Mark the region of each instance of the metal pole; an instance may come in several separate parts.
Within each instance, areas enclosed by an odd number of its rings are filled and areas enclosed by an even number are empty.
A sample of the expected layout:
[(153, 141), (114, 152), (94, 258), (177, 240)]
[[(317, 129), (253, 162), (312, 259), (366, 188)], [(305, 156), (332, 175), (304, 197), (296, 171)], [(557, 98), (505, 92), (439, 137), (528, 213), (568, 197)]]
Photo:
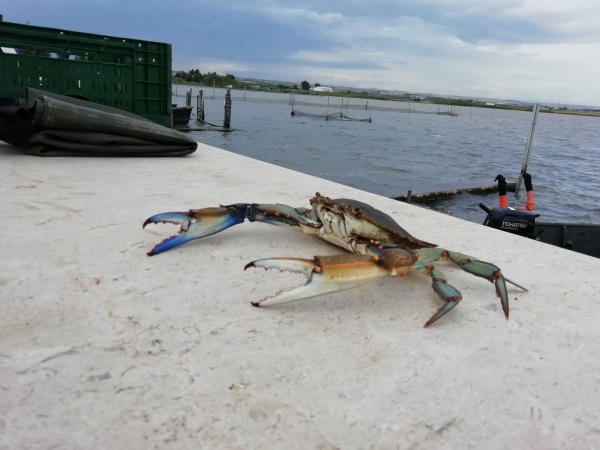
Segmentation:
[(227, 87), (224, 106), (224, 128), (230, 128), (231, 120), (231, 88)]
[(247, 85), (245, 85), (244, 101), (245, 102), (246, 95), (247, 89)]
[(527, 169), (534, 133), (540, 106), (539, 104), (535, 104), (533, 108), (533, 118), (531, 123), (529, 137), (526, 144), (524, 158), (521, 170), (515, 189), (515, 195), (517, 195), (520, 189), (522, 181), (523, 180), (522, 175), (527, 172)]
[(215, 80), (213, 80), (213, 98), (212, 98), (214, 101), (215, 97)]
[(406, 199), (406, 203), (409, 203), (409, 205), (412, 201), (412, 190), (408, 190)]

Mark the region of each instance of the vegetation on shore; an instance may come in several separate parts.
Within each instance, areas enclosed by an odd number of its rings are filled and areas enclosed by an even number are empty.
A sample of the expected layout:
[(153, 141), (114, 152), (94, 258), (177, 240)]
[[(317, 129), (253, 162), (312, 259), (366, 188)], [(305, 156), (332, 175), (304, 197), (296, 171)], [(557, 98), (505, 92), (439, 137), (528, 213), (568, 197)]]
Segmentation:
[(215, 72), (208, 72), (205, 74), (200, 73), (199, 69), (193, 69), (188, 72), (181, 71), (177, 72), (173, 75), (172, 82), (176, 84), (203, 85), (206, 86), (225, 87), (230, 85), (234, 88), (244, 88), (247, 84), (237, 80), (233, 74), (219, 75)]
[[(209, 72), (202, 75), (198, 69), (193, 69), (188, 72), (180, 71), (175, 73), (172, 80), (173, 84), (192, 85), (223, 88), (230, 85), (235, 89), (242, 89), (273, 92), (306, 94), (336, 97), (369, 99), (389, 101), (399, 101), (457, 106), (524, 111), (532, 111), (533, 106), (485, 102), (469, 99), (456, 99), (432, 97), (420, 101), (410, 100), (406, 94), (397, 95), (351, 91), (317, 92), (308, 90), (310, 85), (306, 80), (299, 84), (279, 84), (251, 81), (238, 81), (233, 74), (219, 75), (215, 72)], [(565, 107), (558, 108), (542, 106), (539, 112), (548, 113), (578, 115), (600, 117), (600, 110), (586, 109), (569, 109)], [(321, 86), (318, 82), (313, 86)]]

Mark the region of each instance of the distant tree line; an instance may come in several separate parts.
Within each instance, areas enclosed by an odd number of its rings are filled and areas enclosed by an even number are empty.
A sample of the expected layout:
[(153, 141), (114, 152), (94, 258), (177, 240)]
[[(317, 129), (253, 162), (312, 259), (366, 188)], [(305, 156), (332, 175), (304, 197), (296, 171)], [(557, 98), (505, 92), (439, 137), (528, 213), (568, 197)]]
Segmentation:
[(231, 84), (234, 87), (241, 87), (243, 84), (237, 81), (233, 74), (220, 75), (215, 72), (207, 72), (206, 74), (202, 74), (198, 69), (193, 69), (187, 72), (181, 71), (176, 72), (173, 78), (173, 82), (179, 82), (196, 83), (208, 86), (224, 87)]
[[(310, 88), (310, 84), (307, 80), (301, 82), (301, 86), (303, 90), (309, 90)], [(318, 87), (321, 86), (320, 83), (316, 83), (315, 82), (314, 87)]]

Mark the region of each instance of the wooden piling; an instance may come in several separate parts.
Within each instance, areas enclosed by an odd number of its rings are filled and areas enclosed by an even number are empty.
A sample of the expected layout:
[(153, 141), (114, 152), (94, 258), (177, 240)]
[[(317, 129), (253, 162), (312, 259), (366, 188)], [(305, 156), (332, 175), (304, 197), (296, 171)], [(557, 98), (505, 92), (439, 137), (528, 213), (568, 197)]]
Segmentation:
[(204, 101), (203, 90), (199, 90), (199, 92), (197, 96), (197, 122), (201, 122), (203, 123), (205, 122)]
[(226, 128), (230, 128), (231, 120), (231, 88), (227, 87), (225, 99), (224, 110), (224, 120), (223, 127)]

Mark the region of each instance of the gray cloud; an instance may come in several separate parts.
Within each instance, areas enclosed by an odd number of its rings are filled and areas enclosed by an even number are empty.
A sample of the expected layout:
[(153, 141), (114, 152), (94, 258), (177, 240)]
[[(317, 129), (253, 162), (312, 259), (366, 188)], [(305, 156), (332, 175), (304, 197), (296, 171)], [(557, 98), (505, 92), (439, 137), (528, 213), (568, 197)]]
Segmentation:
[(296, 80), (300, 77), (330, 84), (382, 88), (488, 97), (537, 99), (550, 102), (558, 99), (580, 104), (600, 104), (600, 85), (596, 82), (600, 71), (600, 29), (600, 0), (571, 0), (560, 2), (545, 0), (414, 0), (407, 2), (392, 0), (301, 0), (294, 2), (279, 0), (182, 0), (175, 6), (159, 0), (131, 0), (127, 2), (112, 0), (22, 0), (3, 5), (4, 20), (37, 25), (167, 42), (173, 44), (173, 59), (178, 69), (229, 70), (265, 78)]
[(336, 69), (348, 69), (371, 70), (387, 70), (389, 67), (383, 65), (375, 62), (363, 60), (351, 61), (314, 61), (298, 59), (294, 59), (289, 62), (294, 65), (325, 68)]

